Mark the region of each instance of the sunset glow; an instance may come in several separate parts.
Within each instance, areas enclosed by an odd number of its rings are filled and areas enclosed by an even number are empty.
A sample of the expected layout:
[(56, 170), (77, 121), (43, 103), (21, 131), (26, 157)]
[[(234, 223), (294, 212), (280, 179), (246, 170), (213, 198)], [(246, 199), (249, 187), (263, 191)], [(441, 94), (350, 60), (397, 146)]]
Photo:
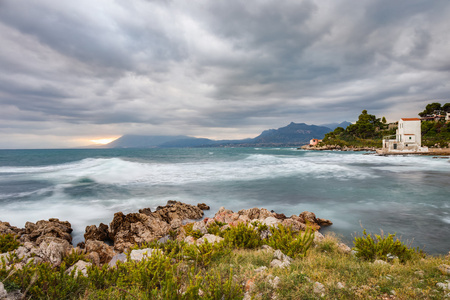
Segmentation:
[(118, 138), (116, 137), (112, 137), (114, 138), (104, 138), (89, 140), (95, 144), (100, 144), (104, 145), (109, 143), (115, 140), (116, 139)]

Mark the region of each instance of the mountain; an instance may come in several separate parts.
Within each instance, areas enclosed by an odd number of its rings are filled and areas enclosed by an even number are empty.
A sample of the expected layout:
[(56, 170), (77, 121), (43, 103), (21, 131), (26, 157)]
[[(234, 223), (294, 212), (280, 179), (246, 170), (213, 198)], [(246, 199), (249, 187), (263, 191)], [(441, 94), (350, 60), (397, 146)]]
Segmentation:
[(353, 123), (346, 121), (344, 121), (340, 123), (332, 123), (319, 125), (322, 126), (327, 127), (331, 129), (331, 131), (335, 131), (333, 130), (337, 128), (337, 127), (341, 127), (345, 129), (347, 126), (352, 124)]
[(147, 148), (158, 147), (162, 144), (170, 142), (176, 140), (187, 139), (192, 138), (187, 136), (158, 136), (136, 135), (125, 135), (104, 146), (107, 148)]
[(303, 123), (297, 123), (291, 122), (290, 124), (284, 127), (277, 129), (272, 129), (263, 131), (259, 136), (253, 139), (253, 143), (262, 145), (269, 144), (295, 145), (299, 145), (308, 144), (311, 139), (314, 138), (322, 139), (326, 133), (330, 132), (330, 128), (322, 126), (310, 125)]
[(104, 148), (172, 148), (195, 147), (215, 147), (238, 146), (296, 146), (308, 144), (311, 138), (315, 138), (322, 139), (326, 133), (331, 132), (330, 128), (322, 126), (310, 125), (303, 123), (291, 123), (284, 127), (276, 129), (265, 130), (258, 137), (240, 140), (214, 140), (203, 138), (198, 138), (186, 136), (157, 136), (135, 135), (125, 135), (114, 141), (104, 146)]

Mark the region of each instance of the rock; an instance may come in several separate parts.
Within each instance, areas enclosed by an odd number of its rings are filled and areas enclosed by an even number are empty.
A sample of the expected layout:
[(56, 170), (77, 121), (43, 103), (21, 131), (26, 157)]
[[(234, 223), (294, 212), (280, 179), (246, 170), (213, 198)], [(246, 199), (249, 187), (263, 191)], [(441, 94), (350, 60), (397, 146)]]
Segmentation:
[(318, 294), (322, 294), (325, 293), (325, 289), (324, 285), (318, 282), (315, 282), (313, 287), (314, 293)]
[(59, 221), (59, 219), (53, 218), (46, 220), (41, 220), (35, 223), (27, 222), (25, 225), (25, 232), (20, 238), (20, 242), (34, 242), (38, 245), (40, 245), (43, 239), (47, 237), (54, 237), (66, 240), (71, 244), (72, 240), (71, 234), (72, 230), (70, 222), (64, 221)]
[(209, 241), (207, 242), (211, 244), (212, 244), (220, 242), (224, 240), (224, 238), (215, 235), (209, 234), (205, 234), (203, 237), (198, 239), (196, 243), (199, 245), (205, 243), (205, 240)]
[(274, 213), (271, 212), (264, 208), (258, 209), (260, 208), (253, 208), (249, 209), (241, 210), (237, 213), (240, 215), (244, 215), (248, 216), (249, 219), (254, 220), (254, 219), (263, 220), (267, 218), (268, 217), (274, 217)]
[(184, 243), (185, 241), (186, 243), (191, 245), (196, 243), (196, 242), (195, 238), (191, 236), (188, 236), (184, 239)]
[(266, 225), (270, 227), (272, 227), (276, 226), (281, 223), (281, 220), (274, 217), (268, 217), (264, 219), (261, 223)]
[(314, 213), (306, 211), (303, 211), (299, 216), (299, 217), (302, 221), (302, 223), (306, 224), (306, 226), (310, 227), (315, 230), (316, 230), (320, 229), (320, 225), (319, 225), (315, 215)]
[(385, 261), (381, 260), (376, 260), (372, 263), (374, 264), (383, 265), (388, 265), (390, 264)]
[(126, 262), (127, 258), (126, 254), (122, 253), (121, 253), (112, 257), (112, 258), (109, 263), (108, 262), (109, 267), (115, 267), (118, 261), (119, 262)]
[(54, 266), (59, 266), (61, 263), (63, 258), (67, 252), (67, 248), (63, 243), (59, 243), (55, 241), (50, 241), (48, 244), (45, 240), (40, 244), (39, 249), (42, 254), (43, 258), (48, 261)]
[(188, 219), (199, 219), (203, 217), (204, 213), (199, 207), (172, 200), (169, 200), (166, 206), (159, 206), (156, 211), (152, 213), (152, 215), (169, 224), (172, 220), (177, 219), (183, 220)]
[(338, 243), (337, 247), (338, 251), (344, 254), (350, 254), (352, 250), (351, 249), (350, 247), (343, 243)]
[[(109, 246), (105, 243), (98, 240), (87, 240), (85, 246), (86, 251), (89, 255), (94, 252), (97, 253), (98, 257), (98, 264), (96, 260), (95, 262), (96, 265), (102, 265), (107, 263), (113, 258), (115, 254), (112, 246)], [(93, 255), (93, 258), (96, 259), (96, 255)]]
[(120, 252), (130, 248), (136, 244), (141, 245), (142, 243), (157, 240), (169, 233), (170, 227), (168, 223), (155, 216), (153, 214), (149, 216), (141, 213), (132, 213), (125, 215), (122, 212), (114, 213), (114, 218), (110, 224), (109, 231), (109, 237), (114, 243), (114, 249)]
[(144, 248), (146, 249), (132, 250), (130, 253), (130, 259), (133, 261), (142, 261), (142, 260), (151, 256), (155, 253), (156, 253), (160, 250), (149, 248)]
[(285, 268), (290, 266), (290, 262), (278, 260), (279, 259), (275, 259), (271, 261), (270, 266), (270, 267), (277, 268)]
[(202, 235), (207, 234), (208, 231), (207, 230), (205, 222), (201, 221), (197, 221), (199, 222), (194, 222), (193, 227), (193, 231), (199, 231)]
[(198, 203), (197, 206), (199, 208), (202, 210), (209, 210), (210, 208), (209, 206), (204, 203)]
[(443, 289), (444, 291), (449, 290), (450, 290), (450, 283), (442, 283), (440, 282), (436, 284), (437, 287)]
[(266, 239), (272, 235), (271, 231), (269, 230), (262, 230), (260, 233), (260, 237), (262, 240)]
[(255, 285), (255, 279), (253, 278), (247, 280), (244, 286), (244, 291), (249, 292), (251, 292), (253, 289)]
[(6, 298), (8, 293), (7, 292), (4, 287), (4, 285), (1, 281), (0, 283), (0, 299)]
[(273, 289), (277, 289), (281, 281), (279, 277), (277, 275), (276, 277), (272, 279), (270, 277), (269, 280), (268, 279), (270, 285), (271, 285)]
[(450, 275), (450, 266), (445, 264), (441, 264), (443, 265), (438, 266), (438, 268), (442, 273), (444, 275)]
[(314, 233), (314, 238), (313, 243), (317, 245), (317, 244), (321, 243), (324, 239), (325, 238), (320, 232), (316, 231)]
[(79, 274), (81, 271), (81, 273), (84, 277), (88, 277), (87, 270), (88, 266), (89, 267), (93, 265), (89, 262), (86, 262), (82, 260), (79, 260), (78, 262), (68, 269), (66, 271), (67, 274), (71, 274), (72, 271), (76, 269), (74, 277), (75, 276), (76, 278)]
[(170, 223), (171, 230), (172, 229), (174, 230), (180, 228), (182, 225), (182, 221), (179, 219), (173, 219)]
[(287, 218), (283, 213), (279, 214), (277, 213), (273, 213), (273, 216), (278, 219), (283, 220), (287, 219)]
[(7, 234), (11, 234), (19, 236), (26, 230), (22, 229), (21, 229), (14, 226), (11, 226), (10, 223), (0, 221), (0, 234), (4, 235)]
[(291, 227), (293, 231), (299, 232), (297, 231), (302, 231), (306, 230), (306, 226), (304, 223), (300, 222), (298, 217), (294, 215), (290, 218), (286, 219), (283, 220), (281, 224), (285, 227)]
[(276, 249), (273, 255), (273, 257), (282, 261), (286, 261), (291, 262), (292, 260), (293, 259), (288, 256), (282, 253), (282, 251), (278, 249), (277, 251)]
[(263, 245), (261, 246), (262, 250), (267, 251), (273, 252), (274, 250), (271, 246), (267, 245)]
[(139, 213), (145, 214), (150, 216), (152, 212), (150, 208), (145, 208), (143, 209), (139, 209)]
[(100, 224), (98, 228), (96, 225), (86, 226), (84, 237), (86, 241), (91, 240), (105, 241), (108, 237), (108, 225), (101, 223)]
[(420, 270), (415, 272), (414, 273), (414, 274), (421, 278), (424, 278), (424, 271)]
[(330, 220), (327, 219), (317, 218), (317, 224), (320, 226), (329, 226), (333, 224)]
[(256, 273), (264, 272), (267, 271), (267, 267), (265, 266), (261, 266), (263, 267), (260, 267), (254, 270)]
[(345, 288), (345, 284), (340, 282), (339, 281), (336, 285), (336, 288), (339, 289), (344, 289)]

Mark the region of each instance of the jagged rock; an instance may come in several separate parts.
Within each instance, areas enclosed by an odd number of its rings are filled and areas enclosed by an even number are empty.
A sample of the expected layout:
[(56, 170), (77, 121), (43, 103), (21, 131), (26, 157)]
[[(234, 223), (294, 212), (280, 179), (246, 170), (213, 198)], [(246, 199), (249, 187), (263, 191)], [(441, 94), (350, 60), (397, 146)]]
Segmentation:
[(263, 240), (269, 238), (272, 234), (270, 230), (263, 230), (260, 232), (260, 236), (261, 240)]
[(195, 231), (197, 230), (203, 234), (206, 234), (207, 232), (207, 230), (205, 222), (201, 221), (197, 221), (199, 222), (194, 222), (193, 228), (191, 228)]
[(220, 222), (225, 223), (230, 223), (234, 221), (235, 221), (232, 217), (233, 211), (226, 209), (223, 207), (222, 206), (216, 214), (215, 213), (214, 219)]
[(114, 243), (114, 249), (120, 252), (130, 248), (136, 244), (140, 245), (144, 242), (154, 241), (168, 234), (170, 229), (169, 224), (154, 216), (154, 214), (149, 216), (141, 213), (132, 213), (125, 215), (122, 212), (114, 213), (114, 218), (110, 224), (109, 231), (109, 237)]
[(304, 223), (300, 222), (298, 216), (294, 216), (291, 216), (291, 218), (285, 219), (280, 223), (285, 227), (290, 227), (295, 231), (303, 231), (306, 229), (306, 225)]
[(58, 238), (51, 237), (47, 237), (39, 244), (39, 250), (41, 255), (38, 255), (45, 260), (50, 262), (54, 266), (58, 266), (62, 263), (62, 258), (70, 251), (71, 247), (66, 240)]
[(283, 261), (276, 259), (275, 259), (271, 261), (270, 266), (274, 268), (284, 268), (289, 267), (290, 263), (290, 262)]
[(87, 270), (88, 267), (92, 266), (92, 263), (83, 261), (84, 260), (80, 260), (68, 269), (66, 271), (67, 274), (71, 274), (72, 271), (75, 270), (75, 279), (78, 275), (80, 271), (84, 277), (88, 277)]
[(188, 219), (199, 219), (203, 217), (204, 213), (199, 207), (172, 200), (169, 200), (166, 206), (159, 206), (156, 211), (151, 214), (159, 219), (168, 223), (175, 219), (183, 220)]
[(22, 242), (34, 242), (38, 245), (40, 245), (43, 239), (47, 237), (54, 237), (66, 240), (71, 244), (72, 240), (71, 234), (72, 230), (70, 222), (65, 221), (61, 221), (55, 218), (52, 218), (48, 220), (41, 220), (35, 223), (29, 222), (25, 223), (25, 233), (18, 239)]
[(450, 290), (450, 283), (442, 283), (440, 282), (436, 284), (437, 287), (443, 289), (444, 291), (449, 290)]
[(24, 231), (24, 229), (21, 229), (14, 226), (11, 226), (10, 223), (0, 221), (0, 234), (12, 234), (20, 236)]
[(272, 279), (273, 278), (268, 278), (269, 283), (273, 289), (277, 289), (279, 285), (281, 282), (280, 278), (277, 276), (276, 276)]
[(329, 226), (333, 224), (330, 220), (326, 219), (319, 218), (315, 218), (317, 219), (317, 224), (320, 226)]
[(261, 266), (263, 267), (260, 267), (254, 270), (256, 273), (264, 272), (267, 271), (267, 267), (265, 266)]
[(274, 217), (268, 217), (264, 219), (261, 223), (266, 225), (270, 227), (272, 227), (276, 226), (281, 223), (281, 220)]
[(151, 215), (152, 212), (150, 208), (146, 208), (142, 209), (139, 209), (139, 213), (142, 213), (147, 215)]
[(196, 241), (197, 245), (199, 245), (205, 243), (205, 239), (206, 240), (211, 244), (223, 241), (224, 239), (224, 238), (214, 235), (210, 234), (206, 234), (201, 238), (200, 238)]
[(85, 234), (84, 235), (85, 241), (92, 240), (104, 241), (104, 240), (108, 239), (108, 225), (101, 223), (100, 224), (98, 228), (96, 225), (87, 226), (85, 230)]
[(209, 210), (210, 208), (209, 206), (204, 203), (198, 203), (197, 206), (198, 207), (202, 210)]
[(274, 215), (275, 214), (271, 212), (264, 208), (258, 209), (260, 208), (253, 208), (249, 209), (244, 209), (239, 211), (238, 214), (240, 215), (244, 215), (248, 216), (248, 218), (252, 220), (254, 219), (263, 220), (267, 218), (268, 217), (273, 217)]
[(339, 281), (336, 285), (336, 288), (339, 289), (344, 289), (345, 288), (345, 284), (340, 282)]
[(175, 230), (176, 229), (180, 228), (182, 225), (182, 221), (179, 219), (175, 219), (170, 222), (170, 227)]
[(320, 228), (320, 226), (318, 224), (315, 214), (311, 212), (305, 211), (299, 215), (299, 217), (302, 221), (302, 223), (303, 223), (315, 230), (321, 229)]
[[(115, 254), (112, 246), (109, 246), (105, 243), (101, 241), (95, 240), (87, 240), (85, 246), (86, 251), (90, 257), (92, 252), (98, 254), (96, 255), (92, 255), (93, 258), (93, 262), (97, 265), (102, 265), (109, 262)], [(97, 262), (97, 258), (98, 256), (98, 260)]]
[(145, 258), (147, 258), (151, 256), (159, 251), (158, 249), (146, 248), (145, 249), (133, 250), (130, 253), (130, 259), (133, 261), (141, 261)]
[(321, 243), (324, 239), (325, 238), (320, 232), (316, 231), (314, 233), (314, 238), (313, 243), (317, 245), (317, 244)]
[(282, 261), (286, 261), (291, 262), (292, 260), (292, 258), (288, 256), (283, 253), (282, 252), (282, 251), (278, 249), (277, 251), (276, 249), (273, 255), (273, 257)]
[(343, 243), (339, 243), (338, 246), (338, 251), (345, 254), (350, 254), (351, 252), (352, 251), (350, 247)]
[(278, 219), (283, 220), (287, 219), (288, 218), (284, 215), (286, 214), (280, 213), (282, 214), (274, 213), (273, 212), (274, 217)]
[(438, 268), (442, 273), (444, 275), (450, 275), (450, 265), (442, 264), (443, 265), (439, 265)]

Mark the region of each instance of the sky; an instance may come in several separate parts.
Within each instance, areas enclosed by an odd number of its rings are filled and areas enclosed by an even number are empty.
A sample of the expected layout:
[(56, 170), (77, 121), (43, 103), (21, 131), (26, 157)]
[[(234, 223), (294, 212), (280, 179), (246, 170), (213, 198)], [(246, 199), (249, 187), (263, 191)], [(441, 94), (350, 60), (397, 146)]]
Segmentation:
[(159, 135), (186, 135), (216, 139), (233, 139), (254, 137), (266, 129), (283, 127), (290, 123), (320, 124), (356, 120), (362, 109), (393, 122), (401, 117), (415, 117), (430, 102), (450, 103), (450, 0), (363, 0), (260, 0), (250, 1), (216, 0), (205, 1), (97, 0), (58, 1), (54, 0), (21, 1), (17, 0), (0, 0), (0, 148), (66, 148), (92, 144), (91, 140), (102, 140), (128, 134)]

